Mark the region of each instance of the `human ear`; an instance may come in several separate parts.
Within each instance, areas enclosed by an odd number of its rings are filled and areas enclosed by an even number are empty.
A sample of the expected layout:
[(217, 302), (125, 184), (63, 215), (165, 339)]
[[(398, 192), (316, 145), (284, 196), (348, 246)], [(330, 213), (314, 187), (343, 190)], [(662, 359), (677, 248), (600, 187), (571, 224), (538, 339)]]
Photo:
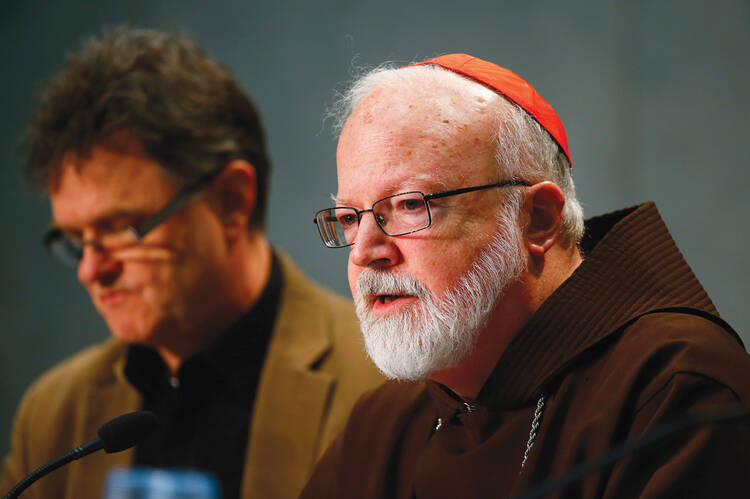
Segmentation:
[(525, 206), (529, 219), (525, 234), (525, 244), (532, 256), (541, 257), (548, 251), (557, 240), (562, 225), (562, 212), (565, 202), (565, 197), (560, 188), (554, 182), (546, 181), (532, 185), (527, 192)]
[(254, 167), (245, 160), (238, 159), (229, 162), (215, 182), (213, 190), (214, 204), (217, 208), (218, 214), (225, 229), (228, 238), (233, 239), (242, 233), (247, 232), (249, 221), (255, 209), (257, 198), (257, 188), (256, 173)]

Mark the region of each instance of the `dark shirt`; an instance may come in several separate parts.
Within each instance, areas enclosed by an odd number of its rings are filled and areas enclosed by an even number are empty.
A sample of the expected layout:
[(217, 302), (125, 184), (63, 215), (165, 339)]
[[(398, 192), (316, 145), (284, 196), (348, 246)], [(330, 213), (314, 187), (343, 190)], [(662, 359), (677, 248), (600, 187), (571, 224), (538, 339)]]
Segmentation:
[(141, 346), (130, 346), (125, 373), (131, 383), (143, 396), (143, 409), (155, 412), (159, 419), (159, 426), (153, 435), (136, 449), (134, 465), (165, 468), (187, 468), (204, 470), (214, 474), (220, 480), (224, 498), (239, 498), (252, 409), (259, 379), (278, 310), (282, 284), (282, 275), (278, 259), (274, 256), (269, 280), (257, 303), (240, 319), (223, 333), (205, 350), (183, 362), (177, 374), (172, 376), (156, 350)]

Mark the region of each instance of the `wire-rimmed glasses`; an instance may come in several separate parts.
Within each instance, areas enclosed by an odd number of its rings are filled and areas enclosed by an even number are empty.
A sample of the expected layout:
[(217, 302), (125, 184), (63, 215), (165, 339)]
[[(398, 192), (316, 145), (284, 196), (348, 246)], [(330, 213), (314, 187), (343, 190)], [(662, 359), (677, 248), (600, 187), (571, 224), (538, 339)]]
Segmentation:
[(197, 193), (222, 172), (224, 168), (219, 168), (186, 185), (160, 210), (155, 214), (137, 223), (119, 230), (104, 233), (91, 240), (83, 240), (59, 228), (54, 227), (45, 234), (43, 241), (45, 248), (60, 261), (72, 267), (76, 267), (82, 258), (84, 246), (90, 245), (99, 250), (112, 251), (132, 246), (138, 245), (146, 234), (168, 219), (179, 210)]
[(429, 200), (436, 199), (497, 187), (520, 186), (531, 185), (521, 180), (511, 180), (502, 182), (450, 190), (429, 194), (425, 194), (419, 191), (412, 191), (395, 194), (381, 199), (375, 202), (370, 209), (361, 210), (351, 207), (334, 207), (318, 211), (313, 220), (326, 247), (333, 248), (339, 248), (354, 245), (362, 215), (368, 212), (372, 213), (378, 226), (387, 236), (401, 236), (426, 229), (432, 224)]

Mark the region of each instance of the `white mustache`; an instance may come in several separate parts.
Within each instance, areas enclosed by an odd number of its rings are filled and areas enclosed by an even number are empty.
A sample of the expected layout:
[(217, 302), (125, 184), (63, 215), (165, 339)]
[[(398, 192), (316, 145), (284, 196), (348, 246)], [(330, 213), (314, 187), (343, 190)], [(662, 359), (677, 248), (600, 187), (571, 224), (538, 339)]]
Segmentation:
[(411, 295), (419, 298), (423, 298), (429, 295), (427, 288), (419, 281), (405, 274), (395, 274), (376, 270), (369, 268), (365, 268), (357, 279), (357, 291), (359, 296), (363, 298), (369, 295), (392, 294), (400, 294)]

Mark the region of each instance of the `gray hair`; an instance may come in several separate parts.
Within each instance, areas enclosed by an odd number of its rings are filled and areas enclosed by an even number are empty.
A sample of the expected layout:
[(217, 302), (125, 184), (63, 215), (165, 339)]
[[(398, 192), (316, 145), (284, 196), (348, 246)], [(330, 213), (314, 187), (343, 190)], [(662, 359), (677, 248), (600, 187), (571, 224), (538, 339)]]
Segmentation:
[[(493, 138), (495, 142), (495, 157), (501, 178), (524, 180), (531, 183), (550, 180), (560, 187), (566, 199), (562, 215), (562, 234), (579, 244), (584, 232), (583, 211), (577, 198), (568, 159), (562, 149), (547, 131), (530, 115), (518, 105), (504, 98), (499, 98), (495, 107), (497, 116)], [(437, 86), (448, 88), (465, 96), (466, 112), (472, 112), (472, 99), (467, 96), (469, 90), (475, 91), (477, 87), (486, 88), (473, 80), (436, 65), (421, 66), (399, 69), (392, 63), (387, 63), (356, 76), (354, 81), (348, 89), (337, 94), (327, 117), (333, 119), (335, 132), (340, 132), (349, 116), (360, 103), (378, 87), (404, 85), (423, 90), (427, 98), (431, 90)], [(520, 209), (520, 196), (515, 199), (510, 203)]]

